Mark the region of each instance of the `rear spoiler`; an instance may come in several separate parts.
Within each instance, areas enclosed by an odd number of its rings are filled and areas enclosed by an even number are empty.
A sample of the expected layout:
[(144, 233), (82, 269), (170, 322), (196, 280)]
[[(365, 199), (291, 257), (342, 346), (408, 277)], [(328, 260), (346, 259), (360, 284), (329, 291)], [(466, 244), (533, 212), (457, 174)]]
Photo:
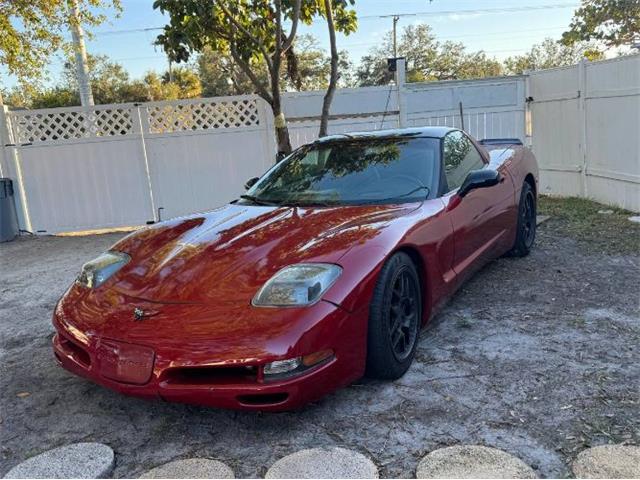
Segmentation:
[(478, 141), (482, 145), (523, 145), (523, 143), (520, 139), (516, 138), (489, 138)]

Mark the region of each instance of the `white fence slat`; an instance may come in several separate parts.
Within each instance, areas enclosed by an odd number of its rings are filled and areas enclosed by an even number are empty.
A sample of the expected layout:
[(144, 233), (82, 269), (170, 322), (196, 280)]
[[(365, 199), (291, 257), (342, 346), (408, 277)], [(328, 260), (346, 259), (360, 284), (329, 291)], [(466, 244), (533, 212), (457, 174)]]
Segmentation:
[(163, 218), (214, 208), (241, 194), (245, 180), (262, 173), (276, 158), (271, 125), (267, 120), (264, 101), (253, 95), (221, 98), (148, 103), (141, 105), (127, 104), (11, 112), (9, 116), (19, 144), (13, 148), (15, 168), (12, 175), (23, 188), (25, 200), (21, 227), (31, 229), (38, 233), (54, 233), (140, 225), (157, 218), (157, 207), (164, 207)]
[(530, 73), (531, 94), (534, 100), (531, 106), (532, 128), (532, 145), (541, 169), (541, 193), (589, 197), (606, 204), (621, 206), (633, 211), (640, 211), (640, 55), (632, 55), (609, 60), (535, 72)]

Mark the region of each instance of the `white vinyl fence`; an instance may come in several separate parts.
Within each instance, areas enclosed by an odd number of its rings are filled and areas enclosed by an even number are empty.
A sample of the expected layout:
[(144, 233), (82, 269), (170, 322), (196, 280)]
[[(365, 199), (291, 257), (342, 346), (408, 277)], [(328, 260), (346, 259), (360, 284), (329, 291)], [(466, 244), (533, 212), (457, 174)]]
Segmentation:
[(246, 179), (262, 174), (273, 162), (275, 145), (270, 107), (259, 97), (243, 96), (168, 102), (96, 106), (10, 112), (6, 114), (3, 141), (2, 175), (12, 178), (16, 184), (20, 228), (37, 233), (52, 233), (140, 225), (146, 222), (213, 208), (241, 194)]
[[(329, 126), (329, 134), (416, 126), (440, 126), (463, 127), (459, 109), (462, 103), (465, 130), (477, 138), (490, 138), (505, 137), (525, 139), (525, 76), (513, 76), (478, 80), (419, 83), (401, 83), (400, 96), (396, 85), (337, 90), (333, 101)], [(324, 92), (285, 93), (283, 104), (294, 147), (316, 139), (320, 122), (319, 114), (321, 110)]]
[[(140, 225), (146, 222), (214, 208), (239, 196), (248, 177), (261, 175), (275, 160), (273, 116), (270, 107), (256, 95), (178, 101), (19, 111), (0, 110), (0, 175), (14, 179), (20, 227), (35, 233), (54, 233)], [(397, 85), (337, 90), (331, 109), (329, 134), (400, 127), (439, 125), (461, 127), (477, 138), (516, 137), (533, 146), (541, 167), (541, 193), (587, 196), (606, 203), (640, 211), (640, 55), (533, 73), (529, 75), (473, 80), (405, 84), (401, 73)], [(283, 103), (294, 147), (316, 139), (324, 92), (285, 93)]]
[(570, 67), (534, 72), (530, 74), (531, 111), (533, 148), (541, 168), (541, 192), (564, 196), (577, 196), (588, 197), (606, 204), (621, 206), (633, 211), (640, 211), (640, 54), (606, 61), (590, 63), (585, 61)]

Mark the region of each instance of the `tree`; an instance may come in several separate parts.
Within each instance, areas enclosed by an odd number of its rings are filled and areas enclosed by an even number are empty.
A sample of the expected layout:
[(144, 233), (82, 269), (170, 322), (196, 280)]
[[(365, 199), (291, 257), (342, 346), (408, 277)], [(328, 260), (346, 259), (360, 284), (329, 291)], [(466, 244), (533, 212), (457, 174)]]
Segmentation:
[[(297, 59), (297, 75), (295, 79), (291, 79), (288, 74), (283, 76), (283, 80), (286, 90), (306, 91), (323, 90), (328, 88), (331, 71), (331, 57), (326, 54), (315, 37), (309, 34), (298, 36), (292, 48)], [(337, 86), (342, 87), (352, 86), (351, 71), (353, 67), (347, 51), (339, 51), (338, 56), (338, 75)]]
[(540, 43), (533, 46), (530, 51), (522, 55), (508, 57), (504, 62), (506, 72), (510, 74), (522, 74), (526, 71), (531, 70), (539, 70), (571, 65), (578, 63), (581, 59), (586, 57), (590, 60), (597, 60), (602, 58), (603, 54), (590, 44), (582, 43), (567, 46), (551, 38), (547, 38)]
[[(129, 73), (124, 68), (121, 64), (113, 61), (106, 55), (87, 55), (89, 70), (89, 79), (93, 93), (95, 103), (100, 104), (119, 103), (123, 101), (122, 91), (130, 81)], [(76, 74), (76, 65), (72, 59), (69, 59), (65, 62), (62, 74), (62, 85), (77, 92), (78, 86)]]
[[(191, 69), (183, 67), (174, 69), (171, 76), (174, 81), (170, 81), (168, 72), (161, 74), (150, 71), (140, 80), (131, 80), (129, 74), (122, 65), (103, 55), (88, 55), (88, 62), (90, 69), (90, 80), (96, 104), (124, 103), (163, 100), (170, 100), (199, 97), (201, 93), (200, 81), (196, 73)], [(13, 89), (7, 96), (6, 102), (14, 108), (49, 108), (80, 105), (74, 64), (71, 59), (65, 63), (60, 81), (52, 87), (42, 88), (38, 85), (22, 85)]]
[[(297, 35), (292, 48), (297, 59), (295, 78), (291, 79), (289, 75), (295, 73), (288, 71), (286, 64), (281, 66), (280, 76), (281, 88), (286, 91), (303, 91), (322, 90), (327, 88), (330, 71), (330, 59), (326, 54), (315, 37), (309, 34)], [(207, 97), (256, 93), (255, 86), (230, 55), (224, 55), (213, 51), (208, 45), (197, 57), (197, 68), (202, 86), (202, 94)], [(339, 51), (339, 72), (338, 87), (353, 87), (353, 80), (351, 72), (353, 66), (346, 51)], [(254, 73), (263, 83), (267, 84), (269, 80), (267, 71), (263, 63), (255, 65)]]
[[(243, 72), (230, 55), (214, 51), (208, 44), (198, 56), (196, 61), (198, 74), (202, 87), (202, 95), (208, 97), (249, 94), (256, 92), (256, 88), (247, 75)], [(258, 64), (254, 70), (254, 74), (264, 83), (268, 83), (268, 74), (266, 68), (262, 64)]]
[(579, 42), (588, 42), (594, 40), (600, 41), (610, 47), (630, 44), (636, 36), (640, 35), (640, 0), (582, 0), (582, 4), (575, 12), (568, 31), (563, 33), (562, 42), (566, 45), (573, 45)]
[[(315, 17), (326, 17), (325, 5), (319, 0), (220, 0), (213, 2), (209, 0), (154, 0), (154, 7), (170, 15), (170, 21), (156, 41), (165, 49), (171, 60), (178, 62), (188, 60), (191, 54), (204, 51), (207, 46), (219, 54), (232, 56), (234, 63), (253, 84), (257, 93), (271, 105), (275, 118), (276, 135), (279, 153), (288, 154), (291, 150), (288, 129), (282, 109), (281, 92), (281, 68), (286, 61), (288, 71), (294, 71), (296, 58), (291, 49), (295, 39), (299, 21), (309, 25)], [(355, 12), (347, 8), (355, 0), (331, 0), (337, 32), (349, 33), (355, 30), (356, 24)], [(258, 76), (261, 64), (268, 74), (267, 82)], [(289, 31), (285, 31), (285, 21), (289, 26)]]
[[(427, 24), (409, 25), (404, 28), (398, 43), (398, 55), (406, 58), (407, 82), (415, 82), (435, 80), (462, 79), (496, 76), (501, 74), (501, 65), (497, 60), (489, 58), (483, 51), (468, 53), (463, 43), (453, 42), (438, 42), (432, 32), (431, 27)], [(371, 49), (368, 54), (363, 57), (356, 73), (357, 82), (361, 86), (383, 85), (389, 83), (394, 76), (387, 69), (387, 58), (393, 57), (393, 41), (391, 32), (387, 32), (380, 45)]]
[(184, 67), (179, 67), (177, 68), (173, 68), (171, 73), (165, 72), (162, 77), (162, 81), (166, 84), (173, 84), (176, 86), (178, 93), (178, 98), (184, 99), (187, 98), (196, 98), (201, 96), (202, 92), (202, 86), (199, 78), (197, 72), (190, 68)]
[[(36, 80), (42, 78), (45, 73), (45, 66), (50, 56), (67, 43), (65, 40), (69, 19), (67, 0), (0, 0), (0, 64), (4, 65), (10, 75), (15, 75), (22, 84), (32, 83)], [(120, 0), (80, 0), (79, 5), (83, 13), (81, 20), (82, 24), (89, 27), (98, 25), (106, 19), (106, 15), (92, 13), (97, 9), (114, 8), (118, 13), (121, 9)]]

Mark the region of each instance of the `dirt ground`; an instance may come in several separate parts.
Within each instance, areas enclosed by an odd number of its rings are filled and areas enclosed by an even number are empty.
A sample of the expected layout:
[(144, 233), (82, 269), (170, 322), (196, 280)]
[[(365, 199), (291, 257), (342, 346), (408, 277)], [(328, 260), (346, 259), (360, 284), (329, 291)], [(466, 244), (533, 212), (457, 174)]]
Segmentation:
[[(623, 221), (625, 213), (597, 214), (598, 206), (587, 202), (576, 206), (543, 200), (542, 211), (555, 216), (540, 226), (535, 250), (525, 259), (502, 258), (488, 265), (469, 282), (423, 332), (416, 360), (407, 375), (392, 383), (363, 380), (297, 412), (272, 414), (234, 412), (140, 400), (122, 396), (70, 374), (55, 365), (50, 345), (52, 308), (84, 262), (110, 246), (121, 234), (80, 237), (24, 237), (0, 247), (0, 476), (28, 457), (54, 447), (78, 441), (98, 441), (109, 445), (116, 451), (115, 477), (136, 477), (149, 468), (174, 459), (201, 456), (222, 460), (233, 467), (237, 476), (260, 477), (278, 458), (303, 448), (334, 445), (353, 449), (371, 457), (385, 477), (413, 477), (420, 456), (439, 447), (461, 443), (494, 446), (520, 457), (544, 477), (570, 477), (569, 462), (586, 446), (624, 442), (640, 446), (640, 233), (636, 226)], [(631, 236), (631, 243), (602, 242), (607, 237)], [(566, 215), (567, 210), (579, 208), (582, 214)]]

